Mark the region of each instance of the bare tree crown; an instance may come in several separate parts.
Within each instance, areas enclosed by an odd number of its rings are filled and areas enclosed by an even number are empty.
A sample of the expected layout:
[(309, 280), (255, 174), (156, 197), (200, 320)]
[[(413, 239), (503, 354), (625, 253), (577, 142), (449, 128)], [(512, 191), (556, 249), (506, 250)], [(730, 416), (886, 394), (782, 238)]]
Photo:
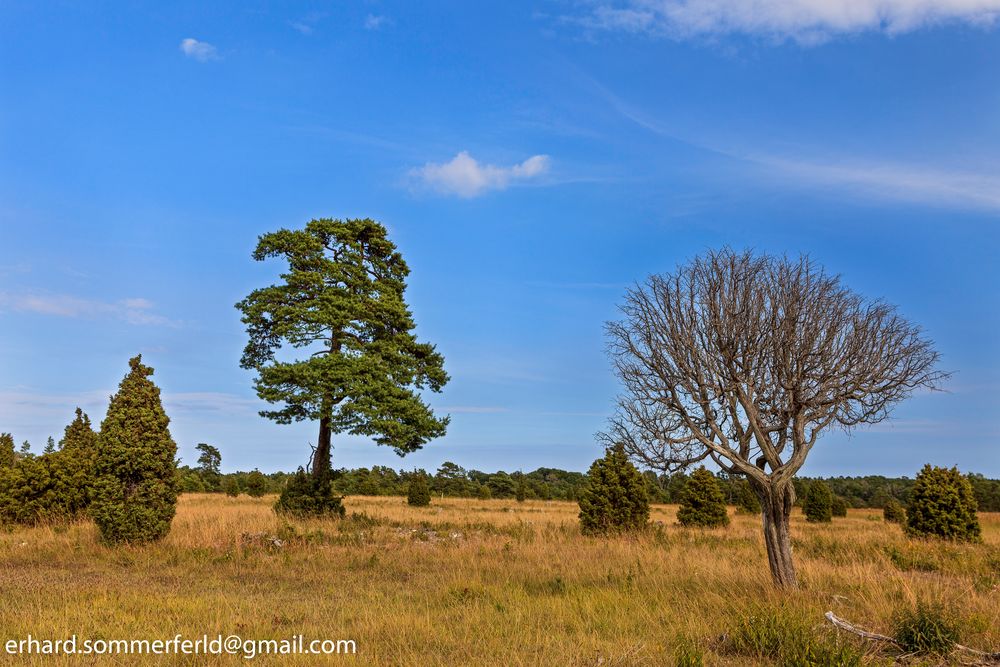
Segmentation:
[(921, 331), (881, 300), (866, 300), (804, 256), (795, 260), (726, 249), (703, 254), (670, 275), (655, 275), (629, 291), (621, 308), (623, 320), (607, 323), (609, 355), (625, 389), (603, 440), (623, 444), (628, 454), (658, 469), (675, 470), (709, 458), (728, 472), (742, 474), (762, 482), (789, 480), (801, 466), (822, 431), (830, 426), (845, 428), (881, 422), (893, 406), (920, 387), (935, 388), (948, 375), (935, 369), (939, 355)]

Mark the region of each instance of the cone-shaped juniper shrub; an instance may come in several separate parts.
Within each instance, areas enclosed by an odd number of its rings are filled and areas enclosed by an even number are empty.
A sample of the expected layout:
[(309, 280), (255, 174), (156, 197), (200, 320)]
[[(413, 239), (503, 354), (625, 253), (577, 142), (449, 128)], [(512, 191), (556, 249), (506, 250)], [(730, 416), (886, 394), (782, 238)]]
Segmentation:
[(819, 523), (828, 522), (832, 522), (832, 506), (833, 498), (832, 493), (828, 485), (824, 482), (820, 480), (815, 480), (809, 487), (803, 505), (803, 511), (808, 522)]
[(848, 513), (848, 506), (846, 500), (840, 496), (835, 494), (832, 496), (831, 507), (831, 512), (833, 517), (846, 517)]
[(955, 468), (932, 467), (928, 463), (917, 476), (910, 497), (909, 505), (906, 510), (906, 533), (915, 536), (934, 536), (952, 540), (981, 542), (981, 528), (976, 514), (977, 504), (970, 482)]
[(587, 481), (579, 497), (581, 530), (585, 534), (601, 534), (625, 532), (644, 528), (649, 522), (649, 500), (645, 480), (628, 458), (620, 444), (606, 449), (605, 456), (594, 461), (588, 472)]
[(685, 485), (679, 510), (677, 516), (679, 522), (686, 526), (715, 527), (725, 526), (729, 524), (729, 519), (725, 502), (725, 497), (715, 476), (703, 466), (693, 472)]
[(0, 436), (0, 469), (13, 466), (18, 457), (15, 451), (15, 443), (11, 434), (3, 432)]
[(113, 396), (99, 433), (95, 472), (95, 496), (90, 510), (104, 540), (110, 543), (141, 543), (159, 540), (168, 533), (175, 513), (177, 500), (176, 445), (168, 430), (169, 419), (162, 408), (159, 389), (150, 379), (153, 369), (142, 364), (140, 355), (130, 360), (130, 371), (120, 384), (118, 392)]
[(94, 470), (98, 447), (98, 436), (92, 428), (89, 417), (78, 407), (74, 419), (66, 428), (58, 450), (42, 457), (48, 461), (53, 487), (51, 513), (67, 519), (73, 519), (81, 516), (88, 510), (94, 495)]
[(408, 488), (407, 503), (412, 506), (426, 506), (430, 504), (431, 500), (430, 488), (428, 484), (427, 477), (423, 472), (416, 472), (411, 477)]
[(230, 497), (237, 497), (240, 495), (241, 491), (238, 481), (232, 476), (227, 476), (222, 483), (222, 489), (225, 494)]
[(268, 481), (264, 474), (257, 469), (253, 469), (247, 476), (245, 483), (245, 490), (247, 494), (252, 497), (262, 497), (267, 493)]

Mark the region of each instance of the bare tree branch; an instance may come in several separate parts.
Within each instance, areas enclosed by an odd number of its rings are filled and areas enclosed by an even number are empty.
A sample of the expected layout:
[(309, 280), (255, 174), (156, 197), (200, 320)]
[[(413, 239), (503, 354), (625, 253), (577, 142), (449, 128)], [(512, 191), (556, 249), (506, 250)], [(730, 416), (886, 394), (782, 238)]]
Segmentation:
[(726, 249), (701, 255), (672, 274), (656, 275), (629, 290), (620, 309), (623, 319), (606, 324), (609, 358), (624, 388), (617, 411), (601, 439), (610, 444), (621, 443), (629, 455), (651, 467), (671, 472), (710, 459), (726, 472), (745, 476), (760, 496), (773, 495), (771, 506), (790, 506), (795, 497), (790, 482), (823, 432), (832, 427), (847, 430), (886, 419), (894, 406), (920, 388), (936, 389), (948, 374), (935, 369), (940, 356), (919, 328), (901, 317), (892, 306), (878, 300), (866, 300), (804, 256), (794, 260)]

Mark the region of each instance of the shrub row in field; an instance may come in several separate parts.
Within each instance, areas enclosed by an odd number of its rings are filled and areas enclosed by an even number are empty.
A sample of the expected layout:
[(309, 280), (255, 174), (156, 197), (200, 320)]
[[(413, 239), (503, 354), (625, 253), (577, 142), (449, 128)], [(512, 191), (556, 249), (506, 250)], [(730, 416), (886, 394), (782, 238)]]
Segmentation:
[(169, 530), (175, 511), (177, 493), (176, 446), (168, 430), (169, 419), (162, 408), (159, 390), (150, 379), (153, 372), (138, 356), (130, 360), (130, 369), (110, 403), (98, 434), (93, 431), (88, 417), (78, 408), (74, 421), (67, 427), (58, 449), (53, 443), (39, 456), (32, 455), (26, 446), (19, 452), (13, 452), (13, 438), (8, 434), (0, 435), (0, 522), (31, 524), (45, 521), (72, 520), (88, 514), (95, 520), (103, 539), (109, 542), (147, 542), (162, 538)]

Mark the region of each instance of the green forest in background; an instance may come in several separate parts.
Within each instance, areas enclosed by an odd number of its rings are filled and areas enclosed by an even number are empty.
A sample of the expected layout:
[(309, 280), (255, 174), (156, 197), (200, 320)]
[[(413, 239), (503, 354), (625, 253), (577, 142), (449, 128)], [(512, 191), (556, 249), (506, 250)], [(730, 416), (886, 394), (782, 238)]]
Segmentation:
[[(486, 472), (465, 469), (452, 462), (444, 462), (433, 475), (421, 469), (405, 471), (383, 466), (335, 470), (335, 490), (343, 495), (405, 496), (411, 478), (415, 475), (427, 475), (434, 496), (512, 499), (575, 500), (587, 477), (585, 473), (543, 467), (530, 472)], [(855, 508), (882, 508), (890, 498), (907, 504), (914, 480), (908, 477), (894, 478), (872, 475), (855, 477), (795, 478), (796, 495), (800, 503), (809, 484), (817, 479), (825, 481), (834, 493)], [(181, 490), (185, 492), (220, 492), (227, 488), (244, 493), (279, 493), (292, 473), (280, 472), (250, 476), (251, 472), (219, 473), (207, 468), (179, 466)], [(688, 477), (684, 472), (668, 475), (646, 470), (643, 474), (652, 503), (677, 503)], [(1000, 511), (1000, 480), (989, 479), (980, 474), (972, 473), (967, 475), (972, 485), (981, 511)], [(729, 503), (735, 505), (743, 482), (742, 478), (715, 473)]]

